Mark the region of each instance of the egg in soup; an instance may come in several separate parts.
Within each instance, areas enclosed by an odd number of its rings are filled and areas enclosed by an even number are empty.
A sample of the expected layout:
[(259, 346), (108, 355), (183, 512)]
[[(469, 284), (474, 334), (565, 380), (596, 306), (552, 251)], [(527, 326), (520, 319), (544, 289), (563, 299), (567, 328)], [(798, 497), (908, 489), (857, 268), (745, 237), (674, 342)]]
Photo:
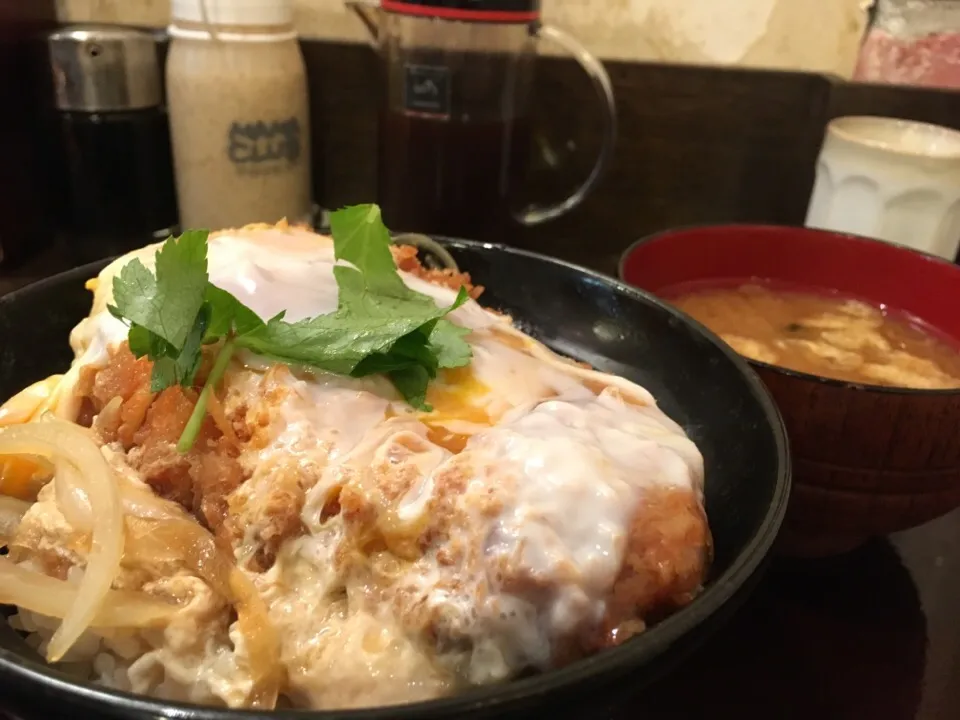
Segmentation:
[(719, 286), (675, 288), (668, 296), (673, 304), (713, 331), (740, 354), (750, 359), (805, 373), (853, 383), (919, 389), (943, 389), (960, 388), (960, 352), (951, 340), (914, 318), (885, 306), (877, 306), (835, 293), (821, 293), (811, 290), (780, 287), (768, 281), (753, 279)]

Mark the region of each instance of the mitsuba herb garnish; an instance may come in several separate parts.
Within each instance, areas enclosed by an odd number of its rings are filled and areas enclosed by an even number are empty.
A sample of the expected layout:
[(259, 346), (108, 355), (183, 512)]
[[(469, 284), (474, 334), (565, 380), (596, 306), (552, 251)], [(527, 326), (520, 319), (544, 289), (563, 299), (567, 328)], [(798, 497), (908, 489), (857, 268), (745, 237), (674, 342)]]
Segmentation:
[(334, 273), (339, 292), (337, 311), (292, 323), (284, 322), (283, 313), (265, 322), (231, 294), (209, 283), (207, 260), (207, 231), (193, 230), (166, 241), (158, 251), (153, 274), (138, 258), (128, 262), (113, 280), (114, 303), (108, 311), (129, 325), (128, 343), (133, 354), (153, 361), (151, 388), (155, 393), (174, 385), (193, 386), (201, 362), (203, 346), (218, 344), (217, 357), (202, 389), (194, 411), (177, 445), (181, 453), (192, 448), (206, 413), (209, 396), (222, 377), (234, 352), (240, 347), (278, 361), (354, 377), (383, 373), (412, 407), (429, 412), (425, 397), (429, 381), (442, 369), (468, 365), (473, 352), (464, 337), (469, 331), (444, 318), (468, 299), (463, 287), (452, 305), (441, 309), (432, 298), (404, 285), (390, 251), (390, 236), (376, 204), (347, 207), (331, 214), (331, 226), (336, 259), (351, 263), (335, 265)]

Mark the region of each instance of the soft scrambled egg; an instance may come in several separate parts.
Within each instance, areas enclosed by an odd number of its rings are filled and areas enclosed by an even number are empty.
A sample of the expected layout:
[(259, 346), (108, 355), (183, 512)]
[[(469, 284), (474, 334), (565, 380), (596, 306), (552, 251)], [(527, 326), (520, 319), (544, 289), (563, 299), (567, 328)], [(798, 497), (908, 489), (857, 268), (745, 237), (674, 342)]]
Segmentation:
[[(383, 377), (355, 379), (277, 365), (248, 353), (238, 353), (223, 379), (220, 425), (241, 438), (236, 458), (243, 481), (218, 501), (236, 561), (255, 581), (281, 637), (287, 696), (296, 705), (328, 708), (394, 703), (439, 696), (465, 684), (501, 681), (529, 667), (545, 668), (604, 644), (622, 622), (642, 628), (636, 608), (663, 608), (688, 602), (704, 577), (709, 537), (702, 508), (703, 461), (697, 448), (641, 387), (564, 360), (514, 327), (511, 320), (470, 300), (449, 317), (470, 330), (471, 366), (442, 372), (428, 390), (429, 413), (413, 411)], [(209, 279), (266, 319), (284, 310), (290, 322), (336, 310), (333, 243), (312, 233), (283, 227), (215, 232), (209, 240)], [(81, 412), (81, 377), (107, 368), (128, 329), (108, 312), (114, 275), (134, 256), (152, 268), (156, 245), (118, 259), (87, 285), (94, 295), (92, 312), (70, 335), (76, 359), (69, 371), (25, 390), (0, 409), (0, 424), (30, 421), (45, 411), (75, 421)], [(218, 639), (207, 644), (217, 657), (184, 659), (175, 649), (152, 637), (149, 661), (126, 662), (137, 691), (237, 703), (242, 696), (223, 669), (243, 666), (243, 646), (225, 611), (215, 622), (205, 615), (195, 622), (220, 623)], [(403, 282), (448, 307), (457, 293), (405, 272)], [(127, 457), (146, 463), (135, 445)], [(111, 678), (123, 667), (110, 660)]]

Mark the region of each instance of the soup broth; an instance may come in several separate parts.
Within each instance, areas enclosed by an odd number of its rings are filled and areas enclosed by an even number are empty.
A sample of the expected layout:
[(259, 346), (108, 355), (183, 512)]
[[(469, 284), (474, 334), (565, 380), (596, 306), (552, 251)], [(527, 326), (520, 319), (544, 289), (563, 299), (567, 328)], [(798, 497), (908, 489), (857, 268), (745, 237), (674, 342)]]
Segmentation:
[(676, 288), (670, 299), (673, 304), (712, 330), (744, 357), (789, 369), (849, 382), (920, 389), (960, 388), (960, 350), (948, 339), (905, 314), (848, 297), (780, 287), (759, 279), (724, 286)]

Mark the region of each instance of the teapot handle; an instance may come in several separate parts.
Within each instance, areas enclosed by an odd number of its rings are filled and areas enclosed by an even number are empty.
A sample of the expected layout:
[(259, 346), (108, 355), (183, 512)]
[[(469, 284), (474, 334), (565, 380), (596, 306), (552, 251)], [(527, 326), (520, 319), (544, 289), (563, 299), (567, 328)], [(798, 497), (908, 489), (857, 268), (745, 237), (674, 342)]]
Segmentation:
[(578, 62), (591, 80), (602, 110), (603, 126), (603, 141), (596, 161), (586, 180), (566, 199), (555, 204), (542, 206), (531, 206), (517, 216), (517, 220), (527, 226), (535, 226), (562, 216), (578, 206), (595, 187), (603, 175), (609, 162), (617, 137), (617, 113), (611, 81), (602, 63), (581, 44), (570, 35), (550, 25), (538, 25), (534, 31), (537, 37), (551, 41), (565, 50)]

